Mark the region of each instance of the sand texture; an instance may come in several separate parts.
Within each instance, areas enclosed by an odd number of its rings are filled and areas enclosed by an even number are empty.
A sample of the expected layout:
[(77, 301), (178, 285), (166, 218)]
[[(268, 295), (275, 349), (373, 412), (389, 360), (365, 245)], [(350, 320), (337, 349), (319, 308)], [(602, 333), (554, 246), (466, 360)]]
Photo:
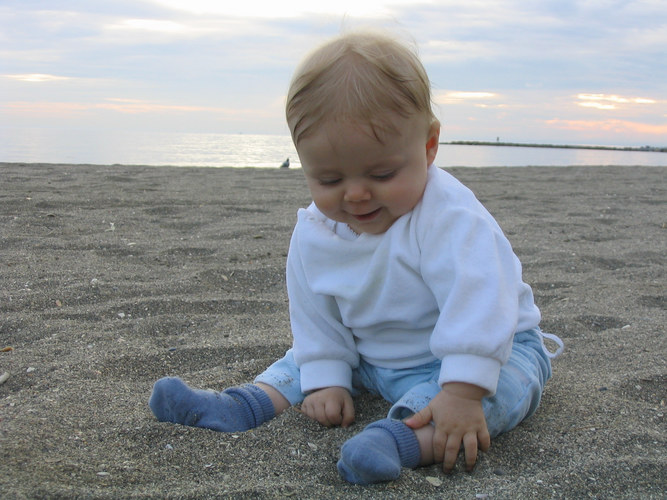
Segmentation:
[(146, 403), (155, 379), (177, 374), (196, 387), (219, 389), (251, 380), (291, 345), (283, 267), (297, 208), (310, 203), (302, 172), (290, 170), (0, 164), (0, 380), (0, 456), (0, 497), (5, 498), (424, 498), (663, 498), (667, 489), (667, 431), (664, 417), (667, 394), (665, 275), (667, 201), (665, 168), (617, 167), (450, 169), (475, 192), (503, 227), (524, 265), (524, 279), (532, 285), (543, 316), (543, 330), (562, 336), (567, 350), (556, 362), (539, 411), (515, 430), (496, 439), (471, 473), (442, 474), (436, 466), (406, 471), (393, 483), (362, 487), (343, 483), (335, 468), (340, 444), (368, 423), (384, 416), (390, 405), (368, 394), (356, 399), (357, 421), (350, 429), (325, 429), (292, 408), (263, 427), (244, 433), (228, 434), (156, 422)]

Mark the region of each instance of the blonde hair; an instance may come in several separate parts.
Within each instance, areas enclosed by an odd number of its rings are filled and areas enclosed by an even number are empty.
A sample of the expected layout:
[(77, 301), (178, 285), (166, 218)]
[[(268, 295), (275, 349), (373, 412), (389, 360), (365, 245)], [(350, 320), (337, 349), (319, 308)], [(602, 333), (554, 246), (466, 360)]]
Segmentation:
[(326, 43), (306, 57), (294, 74), (288, 93), (286, 105), (287, 122), (295, 145), (320, 125), (329, 120), (351, 120), (369, 124), (378, 140), (378, 132), (386, 129), (391, 125), (384, 119), (390, 111), (406, 118), (415, 113), (424, 114), (427, 127), (437, 120), (432, 112), (430, 83), (426, 72), (415, 51), (389, 35), (366, 31), (344, 34)]

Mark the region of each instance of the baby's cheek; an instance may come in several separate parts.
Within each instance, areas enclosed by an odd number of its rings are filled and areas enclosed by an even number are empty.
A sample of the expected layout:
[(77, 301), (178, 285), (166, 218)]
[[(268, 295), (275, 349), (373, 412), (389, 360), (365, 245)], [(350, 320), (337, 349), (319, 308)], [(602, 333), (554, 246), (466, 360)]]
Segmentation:
[(396, 206), (397, 215), (400, 216), (405, 214), (413, 210), (421, 198), (421, 194), (412, 190), (405, 190), (395, 196), (397, 201)]

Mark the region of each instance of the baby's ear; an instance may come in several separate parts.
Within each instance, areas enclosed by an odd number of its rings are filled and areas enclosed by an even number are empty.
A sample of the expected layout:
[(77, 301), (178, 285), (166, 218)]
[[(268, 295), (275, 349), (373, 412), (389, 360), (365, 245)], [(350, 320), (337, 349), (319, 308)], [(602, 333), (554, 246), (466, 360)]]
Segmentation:
[(427, 138), (426, 147), (427, 164), (430, 165), (434, 162), (436, 157), (439, 145), (440, 124), (439, 121), (434, 121), (430, 126)]

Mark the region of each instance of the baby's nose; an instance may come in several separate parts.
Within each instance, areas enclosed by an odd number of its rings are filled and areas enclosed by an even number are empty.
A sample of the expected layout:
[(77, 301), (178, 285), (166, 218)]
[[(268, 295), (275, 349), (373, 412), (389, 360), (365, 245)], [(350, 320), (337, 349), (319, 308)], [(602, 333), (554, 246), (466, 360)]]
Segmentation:
[(371, 196), (370, 190), (366, 187), (364, 183), (360, 182), (350, 182), (346, 187), (345, 193), (344, 197), (345, 201), (354, 202), (370, 200)]

